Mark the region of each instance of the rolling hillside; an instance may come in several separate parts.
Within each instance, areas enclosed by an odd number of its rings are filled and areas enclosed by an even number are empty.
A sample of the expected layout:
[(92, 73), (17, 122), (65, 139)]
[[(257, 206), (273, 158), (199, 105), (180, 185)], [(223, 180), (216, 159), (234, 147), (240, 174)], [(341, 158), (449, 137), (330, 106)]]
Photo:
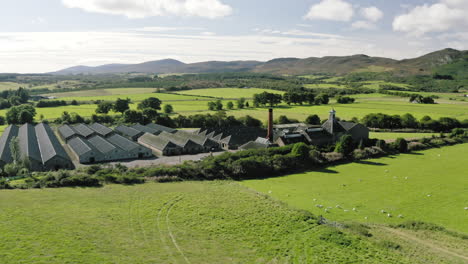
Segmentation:
[(393, 72), (400, 75), (425, 74), (431, 74), (440, 70), (444, 72), (448, 71), (457, 74), (461, 71), (465, 73), (467, 69), (468, 51), (460, 51), (452, 49), (439, 50), (417, 58), (401, 60), (397, 60), (379, 57), (371, 57), (363, 54), (348, 56), (329, 56), (320, 58), (312, 57), (304, 59), (292, 58), (280, 58), (271, 60), (266, 62), (252, 61), (232, 61), (228, 62), (218, 61), (211, 61), (187, 64), (176, 60), (170, 59), (146, 62), (138, 64), (111, 64), (94, 67), (82, 66), (76, 66), (51, 73), (57, 75), (80, 74), (130, 73), (128, 72), (165, 74), (170, 73), (202, 73), (225, 72), (252, 72), (282, 74), (301, 75), (306, 74), (329, 73), (340, 75), (360, 71)]

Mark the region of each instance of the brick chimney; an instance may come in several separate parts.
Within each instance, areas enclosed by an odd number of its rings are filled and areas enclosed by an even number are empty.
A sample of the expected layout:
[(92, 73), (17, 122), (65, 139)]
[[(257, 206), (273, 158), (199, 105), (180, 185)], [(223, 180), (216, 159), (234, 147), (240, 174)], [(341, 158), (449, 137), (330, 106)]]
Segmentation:
[(267, 138), (272, 144), (274, 139), (273, 124), (273, 109), (270, 108), (269, 110), (268, 121), (268, 131)]

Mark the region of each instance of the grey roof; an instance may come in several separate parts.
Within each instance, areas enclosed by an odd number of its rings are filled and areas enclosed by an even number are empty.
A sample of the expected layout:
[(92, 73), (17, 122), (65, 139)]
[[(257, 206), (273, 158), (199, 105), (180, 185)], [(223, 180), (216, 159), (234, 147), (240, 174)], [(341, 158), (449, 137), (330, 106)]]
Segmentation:
[(11, 155), (10, 144), (12, 138), (17, 136), (18, 134), (18, 127), (14, 125), (9, 125), (4, 131), (1, 137), (0, 138), (0, 160), (1, 160), (6, 163), (10, 163), (14, 160), (13, 159)]
[[(212, 139), (217, 140), (230, 145), (242, 145), (250, 141), (255, 141), (259, 137), (264, 137), (268, 134), (265, 129), (257, 127), (237, 126), (230, 127), (226, 127), (214, 129), (216, 136)], [(222, 138), (223, 139), (219, 140), (219, 134), (222, 134)]]
[(120, 135), (116, 134), (113, 135), (106, 139), (114, 145), (126, 151), (131, 151), (139, 147), (140, 145)]
[(267, 144), (263, 144), (259, 142), (255, 141), (250, 141), (245, 144), (239, 147), (239, 148), (244, 150), (253, 149), (264, 149), (269, 147), (269, 145)]
[(87, 153), (91, 151), (94, 151), (99, 152), (98, 150), (91, 145), (88, 141), (88, 140), (80, 138), (81, 137), (76, 137), (68, 141), (68, 143), (67, 143), (75, 153), (79, 156), (80, 156)]
[(94, 123), (87, 126), (98, 134), (105, 137), (113, 133), (113, 130), (99, 123)]
[(124, 125), (120, 125), (114, 129), (116, 130), (116, 131), (124, 135), (132, 138), (143, 134), (144, 133), (133, 128)]
[(168, 147), (174, 148), (179, 147), (167, 139), (163, 137), (154, 135), (152, 134), (146, 133), (141, 137), (139, 139), (142, 143), (147, 144), (161, 151)]
[(89, 143), (97, 149), (102, 153), (108, 153), (113, 151), (117, 149), (117, 147), (112, 144), (105, 139), (100, 136), (96, 135), (88, 139)]
[(207, 144), (209, 139), (205, 136), (203, 136), (196, 134), (184, 131), (178, 130), (174, 135), (179, 137), (189, 139), (193, 141), (198, 144), (203, 145)]
[(37, 139), (36, 134), (34, 127), (30, 124), (25, 124), (19, 128), (19, 140), (20, 150), (23, 157), (28, 157), (28, 158), (33, 160), (42, 162), (42, 160)]
[(57, 156), (67, 160), (70, 160), (63, 147), (58, 140), (56, 136), (48, 124), (41, 123), (36, 125), (35, 129), (43, 164), (44, 163)]
[(86, 138), (87, 138), (95, 134), (95, 131), (91, 129), (87, 126), (83, 124), (78, 124), (73, 127), (76, 132), (80, 135)]
[(323, 129), (332, 134), (341, 132), (345, 132), (346, 131), (341, 125), (338, 121), (329, 119), (322, 125)]
[(174, 133), (178, 130), (175, 129), (160, 125), (152, 123), (151, 123), (147, 125), (146, 126), (157, 130), (162, 132), (162, 131), (170, 133)]
[(160, 131), (156, 129), (154, 129), (150, 127), (141, 125), (142, 124), (136, 124), (131, 127), (141, 132), (153, 134), (158, 134), (162, 131)]
[(180, 134), (173, 134), (166, 132), (162, 132), (159, 136), (174, 143), (174, 144), (178, 145), (182, 147), (186, 147), (188, 145), (200, 145), (184, 135)]
[(58, 129), (59, 132), (64, 139), (67, 139), (73, 136), (78, 135), (77, 133), (71, 126), (67, 125), (63, 125), (64, 126), (60, 126)]
[(359, 124), (358, 123), (350, 122), (339, 121), (338, 123), (347, 131), (351, 129), (355, 126)]

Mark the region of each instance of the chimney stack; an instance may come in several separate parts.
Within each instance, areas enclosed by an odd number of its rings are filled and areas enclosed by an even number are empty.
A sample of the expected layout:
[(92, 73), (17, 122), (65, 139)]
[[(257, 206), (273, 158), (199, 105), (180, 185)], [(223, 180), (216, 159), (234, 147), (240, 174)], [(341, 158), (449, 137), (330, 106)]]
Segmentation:
[(267, 138), (272, 144), (274, 139), (273, 124), (273, 109), (270, 108), (269, 110), (268, 123), (268, 131)]

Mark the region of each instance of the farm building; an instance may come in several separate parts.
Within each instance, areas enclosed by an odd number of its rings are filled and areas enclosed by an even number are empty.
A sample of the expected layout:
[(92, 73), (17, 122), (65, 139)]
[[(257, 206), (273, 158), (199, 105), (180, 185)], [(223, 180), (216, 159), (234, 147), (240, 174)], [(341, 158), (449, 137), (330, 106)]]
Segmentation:
[(0, 138), (0, 167), (3, 167), (2, 168), (7, 164), (13, 162), (13, 159), (11, 154), (10, 145), (11, 139), (18, 136), (18, 131), (19, 131), (18, 127), (14, 125), (9, 125), (4, 131), (1, 137)]
[(75, 157), (80, 163), (85, 164), (89, 163), (100, 162), (104, 160), (102, 153), (98, 150), (85, 139), (79, 137), (75, 137), (68, 141), (68, 145), (72, 151)]
[(134, 128), (123, 125), (122, 125), (115, 127), (115, 131), (119, 134), (128, 138), (129, 138), (134, 141), (137, 141), (139, 137), (143, 135), (144, 133), (144, 132), (134, 129)]
[(74, 167), (73, 164), (52, 130), (48, 124), (41, 123), (35, 126), (35, 130), (37, 137), (39, 147), (43, 165), (46, 170), (71, 169)]
[(152, 157), (152, 151), (148, 148), (138, 144), (122, 136), (115, 134), (106, 139), (109, 141), (109, 142), (123, 150), (126, 154), (129, 159), (139, 159)]
[(184, 131), (177, 131), (177, 132), (173, 134), (173, 135), (184, 138), (189, 139), (202, 146), (203, 147), (205, 152), (216, 151), (220, 149), (220, 144), (209, 138), (208, 137)]
[(220, 147), (227, 150), (232, 149), (236, 149), (245, 144), (251, 141), (255, 141), (259, 137), (265, 137), (267, 134), (267, 130), (259, 127), (235, 126), (234, 127), (230, 127), (211, 129), (201, 129), (197, 134), (201, 136), (206, 135), (206, 137), (221, 145)]
[(105, 161), (112, 161), (123, 160), (128, 159), (128, 154), (123, 150), (115, 146), (105, 139), (100, 136), (96, 135), (88, 139), (88, 142), (102, 154), (104, 162)]
[(190, 136), (179, 134), (172, 134), (167, 132), (163, 132), (158, 135), (158, 136), (173, 143), (182, 148), (182, 153), (185, 154), (195, 154), (204, 152), (204, 147), (201, 145), (192, 140)]
[(138, 139), (138, 142), (142, 145), (147, 147), (151, 149), (155, 155), (164, 156), (169, 156), (178, 155), (182, 154), (183, 150), (182, 147), (179, 146), (170, 141), (165, 138), (151, 134), (147, 133), (146, 133)]
[(341, 137), (346, 134), (351, 135), (354, 141), (358, 142), (369, 138), (369, 129), (361, 124), (350, 122), (337, 121), (336, 116), (336, 111), (332, 109), (328, 120), (320, 126), (308, 126), (304, 124), (295, 124), (274, 126), (273, 138), (273, 142), (281, 146), (302, 142), (314, 145), (325, 145), (334, 143)]
[(60, 137), (66, 142), (67, 142), (71, 139), (75, 137), (80, 136), (78, 134), (71, 126), (67, 125), (63, 125), (59, 127), (58, 130)]
[(140, 124), (136, 124), (131, 127), (141, 132), (145, 133), (154, 134), (152, 135), (157, 135), (161, 133), (161, 131), (150, 127), (148, 126), (144, 126)]
[(22, 158), (29, 160), (31, 170), (36, 171), (41, 171), (43, 168), (42, 160), (38, 142), (35, 129), (33, 125), (29, 124), (23, 124), (19, 129), (18, 137), (19, 141), (19, 147)]
[(92, 130), (98, 135), (103, 137), (106, 138), (114, 134), (114, 131), (111, 129), (99, 123), (94, 123), (87, 126)]
[(164, 126), (157, 124), (151, 123), (147, 125), (146, 126), (156, 130), (160, 132), (158, 133), (165, 132), (170, 133), (174, 133), (178, 131), (175, 129)]
[(81, 136), (84, 138), (89, 138), (94, 136), (98, 134), (97, 133), (84, 124), (78, 124), (73, 127), (73, 128), (79, 136)]

